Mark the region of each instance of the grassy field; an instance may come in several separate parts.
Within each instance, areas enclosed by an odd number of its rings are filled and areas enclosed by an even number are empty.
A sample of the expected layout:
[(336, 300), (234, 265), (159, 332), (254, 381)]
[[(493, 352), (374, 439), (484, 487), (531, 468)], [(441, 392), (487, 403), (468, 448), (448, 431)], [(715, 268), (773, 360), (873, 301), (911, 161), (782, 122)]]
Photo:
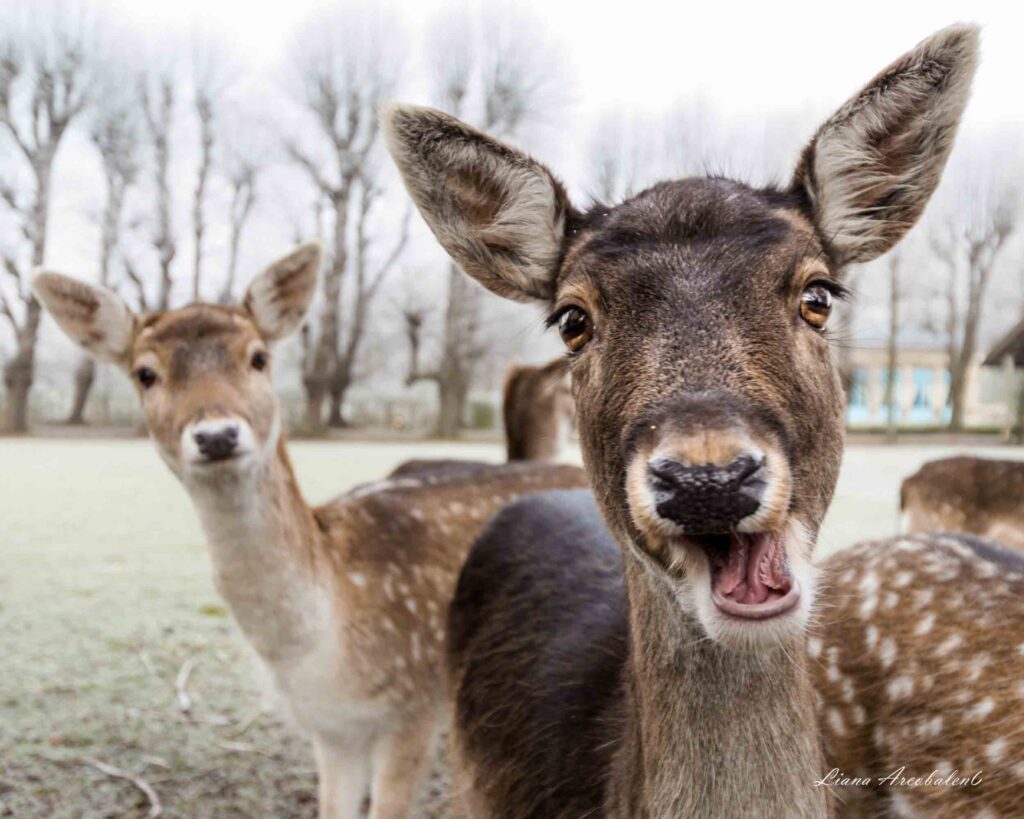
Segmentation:
[[(263, 712), (257, 668), (213, 588), (201, 535), (186, 495), (145, 440), (0, 439), (0, 465), (4, 478), (0, 507), (0, 817), (88, 817), (145, 816), (148, 801), (132, 782), (105, 774), (95, 763), (104, 763), (145, 779), (159, 793), (167, 817), (295, 817), (315, 814), (315, 781), (311, 754), (305, 742), (271, 713)], [(898, 482), (926, 460), (964, 450), (947, 447), (855, 446), (848, 450), (835, 502), (822, 534), (820, 553), (896, 532)], [(306, 496), (316, 503), (363, 481), (376, 479), (407, 458), (444, 457), (500, 460), (503, 452), (496, 444), (296, 443), (291, 449)], [(179, 708), (174, 682), (186, 662), (191, 669), (186, 690), (193, 701), (187, 714)], [(979, 449), (992, 457), (1024, 457), (1024, 449)]]

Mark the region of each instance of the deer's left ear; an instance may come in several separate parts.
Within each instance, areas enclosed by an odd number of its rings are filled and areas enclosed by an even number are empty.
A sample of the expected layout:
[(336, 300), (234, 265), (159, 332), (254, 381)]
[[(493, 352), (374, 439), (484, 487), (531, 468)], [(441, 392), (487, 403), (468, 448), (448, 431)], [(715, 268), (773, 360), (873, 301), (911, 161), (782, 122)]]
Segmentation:
[(977, 26), (960, 24), (949, 27), (931, 36), (887, 68), (824, 123), (804, 151), (793, 180), (793, 189), (807, 196), (820, 235), (837, 266), (874, 259), (896, 244), (919, 218), (938, 183), (951, 150), (977, 64), (979, 34)]
[(250, 284), (243, 301), (243, 307), (248, 311), (264, 339), (269, 343), (291, 334), (301, 325), (315, 293), (322, 252), (319, 244), (314, 242), (301, 245), (289, 254), (273, 263)]
[(70, 339), (98, 358), (126, 368), (129, 364), (136, 323), (135, 314), (116, 293), (104, 287), (95, 286), (58, 273), (39, 271), (32, 282), (32, 288), (36, 296)]
[(382, 130), (389, 150), (418, 209), (444, 249), (471, 276), (496, 294), (519, 301), (552, 299), (558, 265), (565, 243), (567, 215), (571, 209), (563, 187), (543, 165), (521, 152), (438, 110), (395, 103), (381, 112)]

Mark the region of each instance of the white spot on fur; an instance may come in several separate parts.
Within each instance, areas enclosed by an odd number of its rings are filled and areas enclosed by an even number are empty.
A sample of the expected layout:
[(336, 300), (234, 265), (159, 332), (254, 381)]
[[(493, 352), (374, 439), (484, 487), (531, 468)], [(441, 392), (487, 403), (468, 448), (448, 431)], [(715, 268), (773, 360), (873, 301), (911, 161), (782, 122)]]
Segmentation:
[(988, 716), (995, 709), (995, 703), (990, 697), (986, 697), (967, 710), (967, 718), (974, 720), (979, 720)]
[(892, 700), (904, 699), (909, 697), (913, 694), (914, 686), (913, 680), (907, 676), (899, 676), (890, 681), (887, 686), (888, 698)]
[(886, 638), (881, 645), (879, 655), (883, 668), (889, 669), (895, 661), (897, 652), (896, 644), (892, 638)]
[(846, 727), (841, 714), (838, 709), (832, 708), (828, 710), (827, 717), (830, 726), (833, 732), (837, 736), (846, 736)]
[(963, 638), (958, 634), (954, 633), (936, 647), (935, 652), (936, 656), (946, 656), (948, 655), (963, 644)]
[(1005, 755), (1007, 744), (1006, 739), (1001, 737), (994, 740), (987, 745), (984, 752), (987, 759), (994, 764), (1000, 762)]
[(914, 635), (921, 636), (928, 634), (933, 629), (936, 619), (934, 613), (927, 613), (914, 629)]
[(352, 572), (348, 574), (349, 581), (354, 585), (361, 588), (365, 588), (367, 584), (367, 579), (362, 573), (356, 572)]

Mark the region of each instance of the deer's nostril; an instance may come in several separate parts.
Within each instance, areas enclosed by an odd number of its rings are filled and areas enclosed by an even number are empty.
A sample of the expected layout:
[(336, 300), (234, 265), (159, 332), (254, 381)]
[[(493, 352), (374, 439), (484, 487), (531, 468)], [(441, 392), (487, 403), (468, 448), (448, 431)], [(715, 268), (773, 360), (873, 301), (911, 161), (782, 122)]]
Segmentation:
[(237, 446), (239, 431), (237, 426), (229, 426), (215, 432), (207, 431), (194, 433), (194, 440), (201, 454), (213, 461), (226, 459), (232, 455)]
[(694, 533), (710, 533), (730, 531), (741, 520), (757, 511), (767, 485), (762, 454), (744, 453), (725, 466), (709, 464), (690, 465), (668, 458), (658, 458), (649, 463), (648, 479), (659, 515)]

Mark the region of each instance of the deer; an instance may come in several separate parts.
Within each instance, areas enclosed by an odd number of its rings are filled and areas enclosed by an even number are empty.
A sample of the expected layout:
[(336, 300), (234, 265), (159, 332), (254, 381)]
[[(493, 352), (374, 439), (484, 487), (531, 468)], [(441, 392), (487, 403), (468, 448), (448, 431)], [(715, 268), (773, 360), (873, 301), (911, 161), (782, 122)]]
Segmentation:
[(302, 496), (286, 447), (281, 406), (271, 384), (272, 345), (299, 328), (315, 292), (321, 252), (317, 244), (306, 244), (269, 266), (252, 281), (240, 305), (199, 304), (137, 316), (115, 292), (53, 272), (38, 272), (32, 286), (41, 303), (70, 338), (98, 358), (115, 364), (135, 382), (147, 428), (160, 454), (190, 496), (208, 542), (216, 587), (266, 670), (290, 717), (311, 738), (317, 764), (319, 816), (330, 819), (359, 817), (369, 785), (371, 817), (399, 819), (408, 816), (439, 728), (447, 722), (443, 659), (447, 609), (467, 550), (487, 519), (506, 502), (522, 494), (565, 485), (586, 485), (580, 469), (539, 463), (478, 468), (471, 476), (410, 475), (360, 486), (321, 506), (309, 506)]
[[(788, 186), (756, 187), (718, 176), (664, 181), (618, 204), (576, 208), (556, 176), (541, 162), (441, 111), (394, 102), (380, 115), (386, 144), (416, 207), (442, 247), (465, 272), (500, 297), (542, 304), (566, 347), (582, 453), (593, 492), (549, 492), (515, 500), (493, 518), (469, 552), (449, 611), (448, 678), (454, 704), (451, 731), (455, 792), (469, 817), (555, 817), (822, 817), (838, 811), (815, 700), (816, 658), (811, 650), (815, 624), (821, 570), (811, 558), (820, 524), (833, 496), (843, 450), (845, 401), (827, 330), (834, 302), (845, 295), (844, 268), (883, 255), (915, 224), (941, 177), (966, 103), (977, 60), (977, 27), (956, 24), (933, 35), (879, 73), (821, 126), (800, 155)], [(956, 560), (996, 574), (992, 562), (935, 549), (930, 559), (952, 573)], [(910, 586), (927, 592), (932, 575), (921, 563), (907, 566)], [(880, 594), (903, 579), (874, 572), (866, 587)], [(856, 578), (829, 586), (831, 596), (860, 594)], [(985, 640), (1021, 640), (997, 622)], [(914, 643), (922, 666), (935, 646)], [(1001, 684), (1009, 688), (1012, 669), (997, 668)], [(894, 677), (899, 671), (882, 656), (878, 666)], [(989, 593), (974, 582), (971, 595)]]
[[(569, 437), (574, 411), (566, 381), (567, 371), (565, 358), (558, 358), (544, 365), (510, 365), (506, 377), (503, 392), (503, 419), (508, 463), (525, 461), (542, 462), (558, 460)], [(400, 464), (388, 477), (394, 478), (418, 474), (441, 475), (470, 474), (478, 468), (491, 466), (488, 462), (453, 459), (413, 459)]]
[(930, 461), (902, 482), (900, 494), (900, 505), (904, 531), (911, 534), (930, 532), (963, 532), (983, 536), (1019, 549), (1024, 549), (1024, 462), (961, 456)]
[(574, 409), (568, 383), (568, 361), (564, 356), (542, 365), (511, 365), (506, 375), (503, 391), (503, 417), (506, 434), (507, 458), (509, 462), (520, 460), (555, 461), (568, 441), (573, 421)]

